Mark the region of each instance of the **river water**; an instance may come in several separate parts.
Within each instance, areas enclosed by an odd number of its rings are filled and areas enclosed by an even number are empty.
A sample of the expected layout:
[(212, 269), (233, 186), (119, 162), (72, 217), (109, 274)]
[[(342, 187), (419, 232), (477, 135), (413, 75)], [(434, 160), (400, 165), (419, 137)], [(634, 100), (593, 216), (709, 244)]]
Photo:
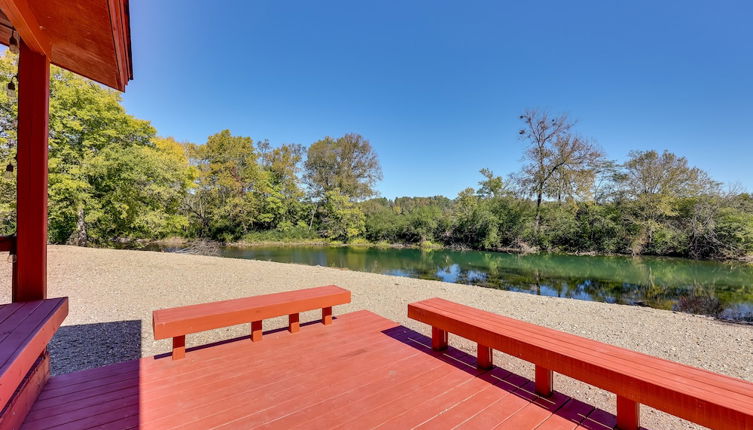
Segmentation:
[[(582, 256), (547, 254), (521, 255), (494, 252), (351, 247), (281, 246), (242, 247), (224, 247), (220, 249), (220, 256), (342, 268), (351, 270), (474, 285), (533, 294), (603, 302), (639, 305), (714, 316), (724, 319), (753, 322), (753, 265), (658, 257)], [(161, 248), (166, 252), (177, 249)]]

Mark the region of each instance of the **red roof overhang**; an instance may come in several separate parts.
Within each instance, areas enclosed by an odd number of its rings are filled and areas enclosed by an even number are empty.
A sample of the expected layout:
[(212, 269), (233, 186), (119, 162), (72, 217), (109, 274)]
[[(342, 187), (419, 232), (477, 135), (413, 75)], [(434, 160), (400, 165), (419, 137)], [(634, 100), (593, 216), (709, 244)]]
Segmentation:
[(12, 30), (32, 49), (47, 56), (51, 63), (113, 88), (124, 91), (127, 83), (133, 78), (130, 36), (130, 28), (128, 0), (0, 0), (0, 43), (8, 45)]

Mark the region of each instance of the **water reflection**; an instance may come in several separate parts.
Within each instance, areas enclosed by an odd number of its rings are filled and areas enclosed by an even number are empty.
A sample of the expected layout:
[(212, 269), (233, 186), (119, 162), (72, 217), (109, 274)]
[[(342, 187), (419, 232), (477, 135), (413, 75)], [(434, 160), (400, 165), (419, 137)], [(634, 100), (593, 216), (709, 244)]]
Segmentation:
[(229, 247), (221, 249), (221, 256), (343, 268), (352, 270), (489, 287), (541, 295), (611, 303), (634, 304), (716, 316), (721, 318), (753, 321), (753, 266), (748, 265), (669, 258), (649, 257), (634, 258), (613, 256), (604, 257), (557, 255), (532, 255), (524, 256), (494, 252), (402, 249), (353, 248), (349, 247), (268, 247), (238, 248)]

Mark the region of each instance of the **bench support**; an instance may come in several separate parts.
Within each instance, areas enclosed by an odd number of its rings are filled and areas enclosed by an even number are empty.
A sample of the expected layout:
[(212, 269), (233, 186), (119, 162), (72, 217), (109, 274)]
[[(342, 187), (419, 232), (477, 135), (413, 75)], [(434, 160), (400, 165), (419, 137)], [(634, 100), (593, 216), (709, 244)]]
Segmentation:
[(638, 430), (640, 425), (640, 404), (627, 398), (617, 395), (617, 428), (620, 430)]
[(481, 344), (477, 344), (477, 364), (479, 368), (484, 369), (491, 369), (493, 366), (493, 350), (490, 348)]
[(299, 313), (294, 313), (296, 314), (290, 314), (289, 317), (289, 325), (288, 329), (290, 333), (295, 333), (299, 331), (300, 329), (300, 318)]
[(185, 335), (173, 337), (172, 355), (172, 359), (175, 360), (181, 359), (185, 357)]
[(324, 307), (326, 308), (322, 308), (322, 322), (324, 325), (328, 325), (332, 323), (332, 307)]
[(253, 321), (251, 324), (251, 339), (253, 342), (257, 342), (262, 340), (262, 321)]
[(446, 349), (448, 346), (448, 332), (435, 327), (432, 327), (432, 349), (437, 351)]
[(551, 370), (535, 364), (535, 389), (536, 393), (542, 396), (547, 397), (551, 395), (553, 391), (553, 373)]

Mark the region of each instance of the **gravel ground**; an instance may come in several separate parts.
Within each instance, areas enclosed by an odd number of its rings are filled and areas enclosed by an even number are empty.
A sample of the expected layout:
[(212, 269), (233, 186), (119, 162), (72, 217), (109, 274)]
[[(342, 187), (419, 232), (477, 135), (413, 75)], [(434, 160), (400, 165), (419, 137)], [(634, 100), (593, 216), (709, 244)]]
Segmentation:
[[(353, 303), (335, 309), (335, 314), (366, 309), (430, 336), (429, 327), (407, 319), (407, 303), (437, 296), (504, 315), (739, 378), (753, 381), (753, 327), (720, 322), (708, 318), (652, 309), (537, 296), (470, 286), (381, 275), (328, 268), (225, 258), (149, 252), (50, 246), (48, 260), (48, 296), (70, 296), (70, 314), (50, 347), (53, 359), (53, 371), (57, 374), (170, 351), (169, 341), (153, 341), (150, 313), (156, 309), (331, 284), (335, 284), (353, 291)], [(557, 374), (555, 389), (614, 413), (614, 397), (610, 394)], [(641, 412), (644, 426), (660, 429), (696, 428), (688, 423), (645, 407)], [(188, 336), (188, 347), (248, 334), (246, 325)], [(494, 362), (531, 379), (533, 371), (531, 365), (497, 353)], [(287, 320), (280, 318), (265, 322), (264, 330), (284, 326)], [(9, 286), (11, 264), (5, 264), (0, 271), (2, 282)], [(453, 337), (451, 343), (474, 354), (473, 345)], [(10, 301), (10, 288), (5, 288), (0, 296), (3, 303)], [(316, 313), (302, 314), (302, 322), (318, 318)]]

